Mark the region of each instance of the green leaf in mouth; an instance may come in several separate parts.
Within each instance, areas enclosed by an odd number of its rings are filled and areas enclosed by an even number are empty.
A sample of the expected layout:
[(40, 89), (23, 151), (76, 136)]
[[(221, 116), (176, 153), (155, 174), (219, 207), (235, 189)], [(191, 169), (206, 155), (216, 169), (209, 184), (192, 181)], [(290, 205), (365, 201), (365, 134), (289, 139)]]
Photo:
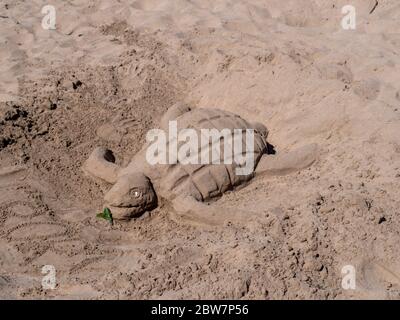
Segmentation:
[(107, 207), (102, 210), (104, 211), (99, 213), (96, 215), (99, 219), (100, 218), (104, 219), (108, 221), (112, 224), (113, 224), (113, 218), (111, 212), (111, 210)]

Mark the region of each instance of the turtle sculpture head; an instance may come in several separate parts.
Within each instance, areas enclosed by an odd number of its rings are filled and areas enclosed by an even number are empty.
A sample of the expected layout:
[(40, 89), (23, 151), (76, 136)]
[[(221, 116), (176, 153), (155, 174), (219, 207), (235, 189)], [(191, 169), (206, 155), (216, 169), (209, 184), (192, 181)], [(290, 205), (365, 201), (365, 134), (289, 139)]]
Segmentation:
[(146, 211), (150, 210), (157, 206), (157, 197), (155, 193), (151, 182), (148, 177), (142, 173), (138, 172), (136, 173), (127, 174), (120, 177), (118, 179), (112, 188), (108, 192), (104, 198), (106, 206), (110, 208), (111, 212), (119, 219), (126, 220), (139, 216)]

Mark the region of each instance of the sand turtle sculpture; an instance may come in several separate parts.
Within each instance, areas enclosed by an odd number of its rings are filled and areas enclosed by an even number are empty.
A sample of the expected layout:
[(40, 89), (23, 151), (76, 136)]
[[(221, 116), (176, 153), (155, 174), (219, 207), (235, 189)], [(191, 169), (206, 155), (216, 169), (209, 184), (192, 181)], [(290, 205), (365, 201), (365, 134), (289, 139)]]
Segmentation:
[[(129, 220), (155, 208), (161, 199), (165, 200), (173, 205), (173, 217), (193, 222), (216, 224), (223, 222), (233, 216), (232, 210), (226, 210), (213, 201), (222, 196), (225, 192), (245, 186), (255, 175), (272, 174), (284, 174), (308, 167), (317, 159), (317, 145), (313, 144), (282, 154), (273, 154), (271, 148), (267, 142), (268, 130), (262, 123), (250, 123), (234, 113), (217, 109), (192, 108), (186, 104), (178, 103), (170, 108), (162, 117), (160, 127), (168, 134), (170, 121), (176, 121), (178, 130), (190, 128), (195, 130), (201, 137), (201, 129), (217, 129), (220, 133), (222, 129), (239, 130), (253, 129), (254, 136), (253, 160), (252, 169), (246, 174), (237, 174), (237, 168), (246, 164), (233, 161), (226, 163), (223, 158), (224, 149), (220, 154), (222, 163), (186, 164), (178, 162), (167, 164), (150, 164), (145, 155), (150, 143), (146, 143), (132, 159), (127, 167), (122, 168), (117, 165), (112, 151), (102, 147), (96, 148), (82, 166), (85, 173), (97, 179), (101, 179), (114, 185), (104, 197), (105, 204), (111, 211), (114, 219), (121, 220)], [(199, 144), (199, 153), (212, 147), (212, 142), (205, 144)], [(224, 148), (224, 136), (220, 135), (220, 149)], [(243, 156), (248, 151), (245, 146), (241, 151)], [(167, 138), (167, 144), (172, 143), (171, 138)], [(212, 150), (208, 150), (212, 157)]]

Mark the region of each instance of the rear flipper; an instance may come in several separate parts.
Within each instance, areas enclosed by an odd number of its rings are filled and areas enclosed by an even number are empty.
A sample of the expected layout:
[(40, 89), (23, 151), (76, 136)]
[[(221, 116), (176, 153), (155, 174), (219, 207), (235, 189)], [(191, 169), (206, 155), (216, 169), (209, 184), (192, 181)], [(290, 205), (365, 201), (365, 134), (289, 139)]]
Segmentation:
[(169, 108), (165, 114), (163, 116), (160, 123), (160, 128), (164, 130), (168, 130), (169, 126), (169, 122), (175, 120), (180, 116), (187, 112), (191, 111), (191, 107), (185, 103), (179, 102)]
[(265, 155), (261, 158), (255, 171), (257, 176), (268, 175), (283, 175), (302, 170), (310, 166), (318, 159), (319, 149), (318, 144), (310, 144), (286, 153), (274, 155)]

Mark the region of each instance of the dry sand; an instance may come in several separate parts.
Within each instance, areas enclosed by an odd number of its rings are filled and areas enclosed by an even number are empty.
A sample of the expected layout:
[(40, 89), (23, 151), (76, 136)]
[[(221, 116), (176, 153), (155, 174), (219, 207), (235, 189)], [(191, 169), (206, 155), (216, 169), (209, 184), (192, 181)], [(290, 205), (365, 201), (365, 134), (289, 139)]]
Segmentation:
[[(251, 0), (118, 0), (53, 0), (57, 15), (57, 30), (44, 30), (41, 25), (43, 1), (2, 0), (0, 4), (0, 278), (0, 298), (69, 298), (78, 299), (111, 298), (131, 299), (212, 298), (277, 299), (400, 298), (400, 139), (400, 5), (397, 0), (382, 0), (370, 15), (376, 0)], [(170, 219), (168, 202), (137, 220), (112, 226), (94, 216), (102, 209), (102, 197), (111, 185), (94, 182), (83, 175), (81, 165), (95, 146), (104, 145), (114, 150), (120, 164), (125, 164), (143, 144), (147, 130), (156, 127), (164, 111), (176, 101), (185, 101), (199, 107), (215, 107), (236, 112), (246, 118), (263, 122), (270, 129), (270, 142), (279, 153), (310, 143), (318, 143), (321, 149), (319, 161), (307, 170), (283, 176), (258, 178), (244, 189), (227, 194), (219, 201), (222, 206), (248, 212), (241, 220), (216, 228), (202, 228), (177, 223)], [(341, 7), (348, 3), (357, 8), (357, 30), (341, 29)], [(44, 290), (41, 285), (43, 265), (55, 265), (58, 285), (55, 290)], [(343, 290), (341, 268), (352, 264), (356, 269), (356, 290)]]

